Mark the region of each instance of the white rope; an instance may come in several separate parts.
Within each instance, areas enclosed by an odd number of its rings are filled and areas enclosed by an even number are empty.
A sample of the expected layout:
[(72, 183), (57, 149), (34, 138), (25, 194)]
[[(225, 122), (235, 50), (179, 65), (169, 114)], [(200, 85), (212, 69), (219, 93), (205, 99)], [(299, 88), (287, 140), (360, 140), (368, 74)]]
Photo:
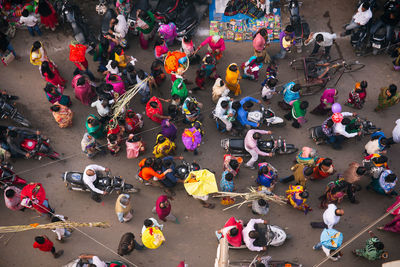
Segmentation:
[(326, 261), (339, 252), (351, 243), (356, 239), (367, 231), (372, 227), (385, 218), (389, 215), (395, 210), (400, 207), (400, 203), (399, 203), (389, 211), (367, 226), (365, 227), (358, 233), (349, 240), (343, 244), (340, 248), (335, 250), (333, 253), (328, 256), (327, 256), (319, 263), (313, 266), (314, 267), (318, 267), (325, 263)]

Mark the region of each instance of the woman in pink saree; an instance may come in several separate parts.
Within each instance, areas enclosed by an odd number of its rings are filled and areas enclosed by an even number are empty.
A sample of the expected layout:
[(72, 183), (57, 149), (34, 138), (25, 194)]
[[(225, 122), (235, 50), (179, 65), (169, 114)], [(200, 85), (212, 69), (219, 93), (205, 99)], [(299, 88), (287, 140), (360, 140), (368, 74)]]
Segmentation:
[(72, 83), (72, 88), (74, 88), (75, 96), (78, 100), (80, 100), (83, 104), (87, 106), (91, 104), (92, 100), (96, 95), (95, 91), (93, 90), (90, 82), (88, 78), (84, 77), (80, 73), (73, 78)]
[(311, 114), (318, 115), (325, 115), (331, 111), (331, 108), (334, 103), (338, 93), (338, 90), (337, 90), (333, 88), (327, 88), (323, 93), (320, 99), (320, 104), (310, 112)]
[(107, 84), (111, 84), (113, 86), (113, 90), (114, 92), (119, 94), (119, 96), (123, 95), (126, 91), (125, 89), (125, 85), (121, 77), (117, 75), (108, 73), (106, 77), (106, 82)]

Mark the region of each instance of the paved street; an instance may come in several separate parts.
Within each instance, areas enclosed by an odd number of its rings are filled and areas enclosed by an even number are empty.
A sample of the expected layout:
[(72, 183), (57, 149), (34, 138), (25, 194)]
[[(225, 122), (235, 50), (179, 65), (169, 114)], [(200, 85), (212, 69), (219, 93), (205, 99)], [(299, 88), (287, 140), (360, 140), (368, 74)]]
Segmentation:
[[(41, 40), (48, 51), (48, 55), (58, 66), (61, 74), (68, 82), (65, 94), (71, 96), (74, 119), (72, 128), (61, 129), (57, 126), (49, 110), (50, 105), (43, 90), (45, 83), (36, 66), (29, 64), (29, 51), (36, 38), (32, 38), (25, 29), (18, 31), (12, 42), (18, 54), (22, 56), (21, 61), (15, 61), (8, 67), (0, 66), (1, 88), (19, 96), (17, 107), (32, 123), (34, 129), (38, 129), (50, 139), (53, 147), (66, 159), (55, 163), (46, 158), (40, 161), (19, 159), (13, 163), (15, 171), (28, 181), (39, 182), (45, 187), (47, 196), (56, 213), (68, 216), (70, 220), (80, 222), (106, 221), (113, 225), (109, 229), (81, 228), (83, 232), (115, 251), (122, 235), (127, 232), (133, 232), (138, 239), (144, 219), (153, 216), (151, 210), (161, 192), (160, 188), (144, 187), (135, 178), (139, 160), (128, 160), (124, 149), (116, 158), (108, 154), (90, 160), (81, 152), (80, 141), (85, 131), (85, 120), (88, 114), (97, 114), (95, 109), (82, 105), (75, 97), (71, 87), (72, 73), (75, 67), (68, 59), (70, 37), (59, 27), (55, 32), (45, 31)], [(175, 199), (172, 203), (172, 211), (181, 223), (164, 222), (165, 243), (157, 250), (134, 251), (127, 258), (138, 266), (174, 267), (182, 260), (194, 267), (213, 266), (217, 245), (214, 232), (223, 226), (227, 219), (234, 216), (245, 221), (255, 217), (247, 207), (225, 211), (217, 198), (212, 200), (217, 206), (212, 210), (202, 208), (198, 201), (187, 195), (183, 187), (178, 186)], [(118, 258), (113, 253), (76, 230), (65, 243), (59, 244), (51, 231), (36, 230), (4, 235), (0, 234), (0, 266), (60, 266), (84, 253), (96, 254), (104, 261)], [(356, 57), (350, 44), (350, 38), (338, 38), (331, 52), (333, 60), (341, 55), (347, 60), (358, 60), (367, 65), (362, 71), (343, 75), (336, 87), (339, 91), (339, 103), (343, 104), (355, 83), (362, 80), (368, 80), (367, 98), (365, 107), (358, 114), (372, 121), (389, 136), (400, 113), (399, 105), (375, 114), (379, 89), (392, 83), (400, 85), (400, 74), (393, 71), (390, 57), (386, 55)], [(310, 193), (309, 204), (314, 210), (306, 215), (288, 206), (271, 205), (270, 211), (265, 219), (284, 228), (293, 237), (282, 246), (269, 248), (267, 252), (274, 260), (285, 259), (301, 263), (305, 266), (312, 266), (320, 262), (325, 254), (321, 251), (313, 251), (312, 246), (319, 241), (320, 230), (310, 228), (309, 221), (321, 221), (323, 210), (319, 209), (319, 198), (327, 183), (334, 177), (321, 181), (309, 181), (308, 188)], [(110, 167), (114, 175), (120, 175), (133, 185), (141, 188), (141, 192), (133, 195), (134, 218), (128, 224), (119, 223), (114, 211), (117, 194), (104, 196), (102, 203), (97, 203), (90, 199), (90, 193), (68, 191), (61, 179), (61, 174), (66, 171), (81, 171), (90, 163)], [(177, 154), (184, 156), (187, 161), (195, 160), (202, 166), (216, 172), (218, 184), (220, 179), (224, 152), (220, 145), (220, 140), (229, 136), (217, 131), (213, 120), (208, 117), (214, 107), (211, 98), (212, 83), (208, 82), (206, 91), (199, 91), (193, 95), (203, 104), (205, 132), (204, 141), (198, 156), (185, 152), (180, 137), (184, 126), (180, 123)], [(307, 114), (308, 122), (300, 129), (294, 129), (289, 124), (282, 128), (271, 128), (275, 136), (281, 136), (298, 147), (307, 146), (316, 148), (319, 156), (332, 158), (339, 173), (344, 171), (352, 160), (361, 163), (366, 137), (362, 141), (348, 140), (341, 151), (337, 151), (326, 145), (317, 147), (308, 136), (308, 128), (322, 123), (325, 118)], [(370, 179), (365, 176), (361, 182), (363, 190), (357, 194), (360, 204), (354, 206), (346, 198), (340, 206), (344, 208), (345, 214), (335, 229), (343, 231), (345, 242), (381, 215), (395, 200), (364, 190)], [(329, 10), (332, 30), (339, 35), (343, 25), (349, 21), (355, 8), (355, 1), (323, 0), (319, 1), (305, 1), (300, 12), (307, 20), (312, 31), (330, 31), (324, 13)], [(251, 56), (253, 49), (251, 43), (229, 43), (223, 57), (217, 67), (219, 75), (224, 77), (227, 66), (233, 62), (240, 64)], [(38, 218), (36, 213), (28, 210), (21, 212), (8, 210), (0, 200), (0, 225), (19, 225), (48, 222), (47, 218)], [(352, 249), (363, 247), (369, 235), (365, 234), (343, 250), (344, 256), (336, 263), (329, 261), (323, 266), (380, 266), (383, 261), (370, 262), (352, 255)], [(153, 49), (145, 51), (139, 47), (138, 38), (131, 36), (128, 54), (138, 59), (137, 66), (149, 72), (154, 56)], [(58, 259), (32, 248), (34, 236), (44, 233), (53, 240), (56, 248), (64, 250), (64, 255)], [(301, 56), (293, 52), (279, 62), (278, 80), (281, 85), (302, 76), (289, 68), (288, 61)], [(374, 230), (383, 242), (391, 260), (399, 259), (399, 235)], [(241, 168), (238, 178), (235, 182), (239, 192), (246, 192), (249, 186), (255, 186), (256, 170)], [(145, 116), (143, 136), (148, 148), (145, 156), (150, 156), (159, 127)], [(295, 155), (273, 157), (269, 162), (278, 169), (280, 177), (289, 175)], [(260, 82), (242, 80), (242, 97), (251, 96), (261, 99)], [(393, 146), (388, 153), (390, 167), (396, 173), (400, 174), (400, 168), (396, 161), (400, 156), (399, 147)], [(244, 250), (230, 250), (231, 260), (252, 259), (257, 253)], [(89, 21), (98, 26), (100, 18), (94, 11), (95, 1), (86, 1), (85, 8), (90, 7)], [(157, 93), (166, 99), (170, 94), (170, 81), (168, 79)], [(282, 118), (285, 113), (276, 105), (282, 96), (273, 97), (271, 108)], [(310, 102), (309, 112), (319, 103), (320, 94), (304, 98)], [(144, 107), (137, 99), (130, 103), (135, 112), (143, 113)], [(191, 66), (187, 74), (188, 79), (193, 80), (198, 66)], [(89, 67), (99, 79), (101, 74), (95, 72), (98, 64), (89, 59)], [(275, 193), (284, 195), (287, 185), (277, 184)], [(270, 55), (278, 52), (278, 44), (273, 44), (269, 50)], [(303, 55), (311, 54), (311, 45), (303, 50)], [(197, 45), (207, 36), (196, 36)], [(288, 16), (286, 10), (283, 14), (283, 21), (287, 23)], [(200, 27), (204, 30), (209, 21), (203, 21)], [(2, 125), (9, 125), (11, 121), (1, 121)], [(379, 225), (390, 221), (390, 216)], [(353, 111), (344, 106), (343, 111)]]

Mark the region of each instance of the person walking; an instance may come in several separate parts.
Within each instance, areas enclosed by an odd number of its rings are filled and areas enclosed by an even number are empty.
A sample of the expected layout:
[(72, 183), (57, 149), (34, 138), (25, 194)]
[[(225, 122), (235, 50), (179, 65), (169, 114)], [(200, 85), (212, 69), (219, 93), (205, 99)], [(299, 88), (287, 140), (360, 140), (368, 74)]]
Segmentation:
[(19, 22), (21, 23), (19, 24), (26, 26), (31, 36), (34, 37), (35, 35), (35, 31), (40, 37), (42, 34), (38, 25), (38, 20), (32, 13), (31, 15), (27, 9), (24, 9), (22, 12)]
[(56, 26), (58, 25), (58, 21), (56, 13), (52, 5), (49, 1), (45, 0), (39, 0), (38, 7), (37, 5), (36, 13), (40, 15), (40, 20), (41, 22), (45, 27), (47, 29), (51, 28), (52, 31), (55, 31)]
[(80, 74), (76, 75), (75, 75), (72, 81), (72, 88), (74, 89), (75, 97), (83, 104), (87, 106), (91, 104), (93, 99), (96, 95), (95, 91), (92, 88), (92, 84), (88, 78)]
[(51, 106), (50, 109), (55, 120), (58, 124), (60, 128), (66, 128), (72, 126), (73, 112), (66, 106), (62, 105), (57, 102), (55, 102), (54, 105)]
[(153, 207), (152, 212), (157, 214), (160, 220), (166, 222), (167, 220), (172, 221), (176, 223), (179, 223), (178, 219), (171, 213), (171, 204), (169, 200), (173, 200), (173, 198), (166, 195), (162, 195), (157, 199), (156, 204), (156, 205), (157, 206)]
[(392, 84), (388, 86), (390, 87), (384, 87), (382, 88), (378, 97), (378, 106), (373, 110), (376, 112), (380, 111), (384, 109), (392, 106), (399, 103), (400, 101), (400, 95), (397, 91), (397, 86), (393, 84)]
[(313, 173), (313, 168), (303, 165), (305, 164), (298, 163), (291, 167), (291, 171), (294, 173), (292, 175), (279, 179), (280, 182), (285, 183), (295, 180), (296, 184), (298, 184), (304, 187), (306, 187), (307, 180), (311, 178), (310, 177)]
[(51, 252), (54, 257), (54, 258), (58, 258), (62, 255), (64, 251), (62, 250), (56, 251), (56, 250), (52, 241), (50, 241), (48, 237), (45, 235), (41, 236), (37, 236), (35, 237), (35, 241), (33, 244), (33, 248), (37, 248), (41, 251), (46, 252)]
[(334, 204), (329, 204), (328, 207), (323, 214), (323, 222), (311, 222), (310, 224), (312, 228), (324, 228), (333, 229), (334, 226), (339, 223), (340, 219), (344, 214), (344, 210), (340, 208), (339, 208)]
[(384, 247), (384, 245), (380, 240), (372, 231), (368, 231), (368, 232), (371, 237), (367, 239), (365, 247), (361, 249), (357, 249), (352, 251), (352, 253), (356, 255), (356, 256), (363, 257), (370, 261), (373, 261), (381, 259), (385, 259), (388, 257), (388, 253), (383, 251)]
[(254, 54), (255, 57), (262, 57), (264, 61), (264, 63), (269, 63), (271, 59), (266, 49), (269, 45), (268, 38), (268, 33), (266, 28), (261, 28), (254, 36), (253, 42)]
[(115, 207), (115, 211), (119, 222), (123, 223), (127, 222), (131, 220), (133, 216), (133, 210), (131, 206), (131, 198), (129, 194), (120, 194), (116, 201)]

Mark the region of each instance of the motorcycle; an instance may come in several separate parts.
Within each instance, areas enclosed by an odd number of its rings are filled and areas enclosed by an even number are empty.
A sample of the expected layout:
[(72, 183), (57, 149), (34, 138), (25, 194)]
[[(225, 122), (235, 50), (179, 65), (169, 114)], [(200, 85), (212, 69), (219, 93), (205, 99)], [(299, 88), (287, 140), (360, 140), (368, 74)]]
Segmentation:
[[(257, 224), (258, 228), (257, 228), (259, 233), (260, 233), (259, 237), (261, 245), (262, 246), (275, 246), (275, 247), (283, 245), (285, 241), (288, 237), (285, 231), (280, 227), (276, 225), (272, 225), (268, 224), (267, 225), (261, 224)], [(239, 247), (234, 247), (229, 244), (230, 245), (228, 245), (230, 249), (240, 249), (247, 248), (245, 244), (244, 244)]]
[(19, 186), (24, 187), (27, 183), (27, 181), (15, 174), (15, 173), (12, 169), (14, 168), (10, 165), (6, 164), (1, 164), (0, 167), (0, 188), (4, 189), (5, 188), (10, 185), (15, 186)]
[[(106, 176), (102, 176), (98, 174), (97, 179), (95, 183), (95, 187), (110, 194), (115, 191), (117, 194), (126, 193), (136, 193), (141, 190), (134, 188), (132, 184), (125, 183), (125, 179), (123, 179), (119, 176), (112, 176), (110, 172), (106, 172)], [(71, 171), (69, 172), (65, 172), (62, 176), (62, 180), (65, 182), (66, 186), (69, 190), (90, 192), (90, 190), (85, 184), (83, 180), (83, 172), (77, 172)]]
[[(280, 137), (276, 140), (272, 135), (269, 140), (259, 140), (257, 143), (258, 148), (262, 151), (267, 153), (271, 153), (280, 155), (297, 153), (298, 149), (292, 144), (286, 144), (286, 140)], [(244, 139), (242, 138), (232, 139), (234, 138), (228, 139), (221, 139), (221, 147), (231, 154), (235, 156), (245, 156), (250, 154), (245, 150)]]
[(44, 157), (47, 157), (53, 160), (59, 160), (60, 158), (60, 154), (53, 150), (50, 145), (48, 139), (46, 140), (40, 137), (36, 138), (38, 139), (32, 139), (28, 138), (24, 139), (20, 146), (23, 150), (27, 152), (33, 156), (33, 158), (40, 160)]
[(297, 51), (297, 53), (301, 53), (304, 42), (309, 36), (310, 32), (309, 25), (300, 15), (299, 10), (299, 6), (302, 4), (295, 0), (287, 0), (288, 2), (288, 9), (290, 16), (290, 24), (294, 29), (295, 38), (296, 44), (295, 44)]
[(200, 19), (197, 14), (201, 14), (205, 13), (200, 11), (204, 6), (208, 6), (208, 4), (206, 5), (192, 1), (184, 0), (159, 0), (155, 9), (155, 17), (159, 20), (165, 20), (174, 22), (177, 28), (177, 37), (179, 41), (185, 36), (189, 36), (194, 35), (195, 30), (199, 23)]
[(186, 179), (190, 172), (200, 170), (200, 165), (195, 162), (189, 163), (184, 160), (183, 160), (181, 165), (178, 165), (175, 169), (175, 176), (183, 180), (184, 179)]
[(267, 126), (283, 126), (287, 123), (281, 118), (275, 115), (275, 113), (272, 109), (268, 107), (266, 108), (262, 105), (259, 111), (252, 111), (248, 113), (248, 117), (247, 117), (249, 121), (261, 124), (265, 124)]
[(12, 100), (16, 99), (15, 98), (14, 96), (5, 95), (1, 95), (0, 98), (0, 110), (1, 118), (4, 119), (9, 118), (22, 125), (26, 127), (30, 127), (31, 125), (29, 121), (20, 114), (16, 108), (12, 104), (7, 101)]
[(96, 44), (96, 40), (92, 32), (88, 27), (88, 22), (86, 18), (82, 14), (80, 10), (79, 6), (71, 3), (71, 0), (57, 0), (54, 5), (57, 12), (61, 19), (61, 23), (69, 23), (73, 31), (74, 38), (78, 43), (87, 45), (88, 49), (87, 52), (89, 52), (95, 48)]
[[(376, 127), (372, 122), (362, 118), (356, 117), (360, 125), (360, 129), (361, 133), (360, 138), (366, 135), (370, 135), (375, 132), (381, 130), (381, 128)], [(327, 143), (327, 136), (323, 133), (322, 128), (322, 126), (315, 126), (310, 128), (309, 129), (310, 138), (318, 145), (325, 144)]]
[[(383, 21), (380, 20), (376, 23), (380, 23), (380, 27), (374, 32), (371, 38), (371, 43), (372, 51), (373, 55), (376, 55), (381, 51), (386, 48), (387, 52), (389, 49), (391, 44), (395, 43), (395, 37), (394, 39), (395, 34), (391, 35), (393, 36), (391, 40), (387, 40), (386, 35), (387, 37), (387, 30), (386, 24), (382, 23)], [(384, 7), (385, 11), (383, 12), (393, 12), (393, 13), (397, 12), (397, 11), (399, 7), (397, 3), (395, 2), (398, 0), (389, 0), (385, 3)], [(379, 27), (375, 24), (372, 28), (377, 27)]]

